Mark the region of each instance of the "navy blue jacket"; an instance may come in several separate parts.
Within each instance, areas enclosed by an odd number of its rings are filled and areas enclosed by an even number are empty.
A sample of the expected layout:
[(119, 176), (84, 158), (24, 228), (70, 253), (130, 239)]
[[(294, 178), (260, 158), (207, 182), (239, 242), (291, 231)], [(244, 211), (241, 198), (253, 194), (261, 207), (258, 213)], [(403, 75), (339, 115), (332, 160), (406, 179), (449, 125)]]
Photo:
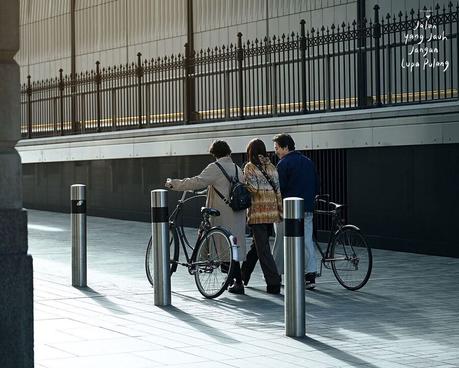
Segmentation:
[(305, 212), (313, 212), (315, 194), (316, 195), (318, 193), (319, 187), (318, 179), (313, 162), (298, 151), (291, 151), (278, 162), (277, 167), (282, 198), (293, 197), (299, 197), (304, 199)]

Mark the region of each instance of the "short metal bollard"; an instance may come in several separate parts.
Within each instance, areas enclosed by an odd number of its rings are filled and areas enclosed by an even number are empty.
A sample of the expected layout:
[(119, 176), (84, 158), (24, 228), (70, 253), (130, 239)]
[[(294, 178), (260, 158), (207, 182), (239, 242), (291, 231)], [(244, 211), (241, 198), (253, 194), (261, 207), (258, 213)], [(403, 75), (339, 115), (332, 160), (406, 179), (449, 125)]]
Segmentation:
[(305, 336), (305, 303), (304, 280), (304, 202), (303, 198), (290, 197), (284, 199), (283, 203), (284, 231), (284, 264), (285, 286), (285, 302), (284, 306), (285, 322), (285, 330), (286, 336), (293, 337), (301, 337)]
[(77, 287), (87, 287), (87, 232), (86, 209), (86, 186), (82, 184), (75, 184), (71, 186), (71, 208), (72, 252), (72, 286)]
[(171, 304), (170, 266), (169, 229), (168, 203), (167, 198), (167, 190), (159, 189), (151, 191), (151, 217), (153, 254), (154, 280), (154, 304), (157, 306), (166, 306)]

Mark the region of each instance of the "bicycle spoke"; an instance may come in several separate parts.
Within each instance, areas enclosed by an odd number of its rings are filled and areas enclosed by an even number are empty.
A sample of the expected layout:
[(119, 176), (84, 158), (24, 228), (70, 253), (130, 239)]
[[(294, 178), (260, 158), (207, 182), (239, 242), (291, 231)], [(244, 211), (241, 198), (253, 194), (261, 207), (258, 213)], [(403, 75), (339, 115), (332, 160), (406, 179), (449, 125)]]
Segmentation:
[(199, 290), (206, 298), (213, 298), (219, 295), (225, 290), (228, 283), (228, 274), (229, 270), (225, 272), (223, 265), (225, 262), (230, 263), (232, 255), (230, 240), (224, 232), (218, 229), (214, 229), (207, 233), (199, 245), (194, 262), (193, 263), (196, 267), (195, 280)]

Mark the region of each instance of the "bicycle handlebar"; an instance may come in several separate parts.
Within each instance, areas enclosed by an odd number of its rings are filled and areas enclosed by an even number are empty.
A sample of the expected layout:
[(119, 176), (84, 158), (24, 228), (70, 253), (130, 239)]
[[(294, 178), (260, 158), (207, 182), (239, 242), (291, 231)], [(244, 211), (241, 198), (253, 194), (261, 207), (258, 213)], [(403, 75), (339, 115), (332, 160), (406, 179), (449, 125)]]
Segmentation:
[[(326, 205), (327, 209), (325, 210), (320, 210), (315, 208), (314, 211), (317, 214), (324, 214), (328, 215), (332, 214), (338, 209), (343, 207), (345, 206), (334, 202), (333, 202), (329, 200), (330, 196), (329, 194), (324, 194), (320, 195), (316, 195), (315, 200), (316, 207), (318, 203), (322, 203)], [(328, 208), (332, 207), (329, 210)]]
[(183, 202), (185, 199), (188, 193), (195, 194), (196, 196), (200, 196), (208, 194), (207, 193), (207, 187), (206, 189), (200, 190), (186, 190), (182, 192), (182, 195), (179, 201)]
[(325, 201), (329, 202), (330, 196), (329, 194), (323, 194), (319, 195), (316, 195), (315, 198), (316, 201)]

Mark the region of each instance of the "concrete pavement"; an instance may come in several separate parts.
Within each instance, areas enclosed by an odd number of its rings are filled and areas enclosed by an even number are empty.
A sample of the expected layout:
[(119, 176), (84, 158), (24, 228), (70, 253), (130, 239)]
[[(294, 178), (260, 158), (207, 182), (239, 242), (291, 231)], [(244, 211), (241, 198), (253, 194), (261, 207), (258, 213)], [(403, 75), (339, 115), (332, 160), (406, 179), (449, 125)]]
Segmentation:
[(237, 367), (306, 367), (323, 368), (365, 367), (369, 368), (402, 367), (459, 367), (459, 286), (459, 259), (374, 250), (374, 268), (370, 281), (361, 291), (351, 292), (342, 288), (329, 270), (319, 279), (316, 291), (306, 291), (306, 311), (307, 337), (301, 340), (284, 337), (283, 295), (268, 295), (258, 266), (243, 297), (226, 293), (214, 300), (206, 300), (199, 293), (192, 278), (182, 269), (172, 277), (172, 307), (154, 307), (153, 292), (144, 275), (144, 254), (150, 230), (150, 224), (102, 218), (88, 217), (88, 288), (81, 290), (71, 287), (70, 215), (32, 210), (29, 214), (29, 252), (34, 257), (35, 366), (39, 368), (107, 367), (140, 368), (169, 366), (174, 367), (224, 368)]

